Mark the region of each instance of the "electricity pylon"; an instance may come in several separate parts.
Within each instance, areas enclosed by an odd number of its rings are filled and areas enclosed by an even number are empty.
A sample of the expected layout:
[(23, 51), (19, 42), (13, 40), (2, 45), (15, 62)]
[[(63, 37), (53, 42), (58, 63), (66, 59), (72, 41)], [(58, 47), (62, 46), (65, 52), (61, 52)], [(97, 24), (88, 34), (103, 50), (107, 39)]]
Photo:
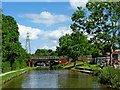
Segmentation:
[(26, 43), (25, 48), (27, 53), (31, 54), (31, 50), (30, 43), (30, 34), (31, 33), (27, 32)]

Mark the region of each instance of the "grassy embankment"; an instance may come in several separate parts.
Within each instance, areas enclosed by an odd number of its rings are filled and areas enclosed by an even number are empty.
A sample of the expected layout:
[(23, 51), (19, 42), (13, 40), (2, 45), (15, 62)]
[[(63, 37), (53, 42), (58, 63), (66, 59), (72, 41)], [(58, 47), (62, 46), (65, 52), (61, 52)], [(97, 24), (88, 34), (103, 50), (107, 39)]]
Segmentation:
[(74, 67), (74, 63), (69, 64), (65, 65), (61, 65), (63, 69), (69, 69), (78, 71), (91, 74), (96, 74), (100, 69), (99, 65), (96, 64), (92, 65), (88, 63), (80, 62), (82, 61), (77, 61), (76, 63), (76, 67)]
[(115, 69), (115, 68), (108, 66), (110, 67), (105, 67), (102, 69), (100, 69), (99, 65), (95, 64), (93, 65), (86, 63), (82, 63), (84, 62), (77, 61), (76, 67), (74, 67), (74, 63), (72, 63), (68, 65), (62, 65), (63, 70), (64, 69), (67, 69), (74, 70), (86, 73), (97, 75), (99, 78), (99, 82), (102, 84), (106, 85), (108, 87), (113, 88), (120, 89), (120, 70), (119, 69)]
[(12, 79), (20, 75), (21, 75), (26, 72), (37, 68), (38, 67), (28, 67), (23, 70), (18, 71), (10, 73), (0, 77), (1, 79), (1, 81), (3, 84)]

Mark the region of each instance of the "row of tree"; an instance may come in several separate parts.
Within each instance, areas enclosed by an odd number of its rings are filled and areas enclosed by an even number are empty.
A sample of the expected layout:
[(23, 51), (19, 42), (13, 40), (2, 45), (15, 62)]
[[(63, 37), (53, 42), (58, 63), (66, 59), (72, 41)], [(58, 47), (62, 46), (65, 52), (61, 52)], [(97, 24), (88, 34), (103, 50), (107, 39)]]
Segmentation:
[[(96, 55), (98, 56), (99, 55), (105, 54), (106, 51), (110, 52), (110, 65), (112, 61), (112, 48), (113, 50), (116, 46), (116, 45), (120, 44), (120, 26), (119, 28), (118, 23), (120, 16), (120, 1), (118, 2), (93, 2), (89, 1), (86, 5), (86, 9), (81, 8), (83, 7), (78, 7), (78, 9), (73, 14), (71, 18), (74, 23), (70, 26), (73, 31), (73, 32), (71, 35), (67, 34), (59, 39), (59, 47), (57, 47), (58, 56), (59, 55), (65, 55), (76, 60), (79, 55), (87, 55), (92, 54), (93, 56)], [(87, 33), (88, 37), (90, 35), (94, 36), (88, 42), (87, 37), (83, 36)], [(120, 49), (120, 46), (119, 47)]]
[(58, 56), (57, 52), (50, 49), (49, 50), (45, 49), (38, 49), (34, 52), (36, 53), (31, 55), (34, 56)]
[(22, 47), (20, 42), (19, 41), (19, 35), (17, 22), (15, 21), (13, 17), (9, 16), (2, 15), (2, 72), (6, 72), (12, 70), (20, 69), (23, 68), (27, 66), (26, 61), (27, 61), (31, 58), (28, 59), (29, 55), (27, 53)]

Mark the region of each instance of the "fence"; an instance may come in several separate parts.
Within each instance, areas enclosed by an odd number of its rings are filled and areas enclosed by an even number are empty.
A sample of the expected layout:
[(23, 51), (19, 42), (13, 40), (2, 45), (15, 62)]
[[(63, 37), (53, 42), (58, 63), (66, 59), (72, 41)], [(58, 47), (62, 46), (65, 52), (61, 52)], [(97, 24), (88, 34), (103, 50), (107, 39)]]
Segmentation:
[(92, 58), (92, 55), (80, 55), (78, 58), (78, 60), (88, 63), (97, 64), (101, 64), (99, 65), (104, 64), (105, 64), (105, 60), (108, 59), (110, 59), (105, 57), (100, 57)]
[(78, 60), (89, 63), (91, 60), (92, 59), (92, 55), (80, 55), (78, 58)]
[(95, 57), (97, 58), (92, 58), (91, 61), (91, 63), (96, 64), (101, 64), (99, 65), (106, 64), (105, 61), (106, 61), (106, 57)]

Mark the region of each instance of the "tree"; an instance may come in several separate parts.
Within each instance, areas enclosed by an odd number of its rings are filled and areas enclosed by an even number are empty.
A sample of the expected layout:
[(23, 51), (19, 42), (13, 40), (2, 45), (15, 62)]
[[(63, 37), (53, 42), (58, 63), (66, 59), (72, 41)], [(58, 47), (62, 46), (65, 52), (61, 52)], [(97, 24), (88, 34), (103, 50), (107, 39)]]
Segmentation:
[(66, 56), (73, 59), (74, 61), (74, 66), (76, 66), (76, 60), (77, 60), (79, 55), (90, 55), (91, 53), (91, 48), (92, 50), (91, 45), (87, 39), (87, 37), (83, 35), (84, 34), (79, 32), (75, 32), (71, 34), (72, 35), (67, 34), (64, 36), (60, 37), (59, 42), (59, 47), (57, 47), (57, 51), (60, 56), (63, 55), (61, 56)]
[[(2, 10), (0, 8), (0, 68), (2, 68), (2, 16), (1, 12)], [(2, 71), (2, 69), (0, 69), (0, 74)]]
[(117, 22), (119, 18), (120, 14), (118, 11), (117, 13), (116, 7), (118, 7), (120, 2), (88, 2), (86, 5), (87, 8), (90, 13), (89, 15), (85, 13), (85, 10), (81, 8), (83, 7), (78, 7), (78, 10), (74, 13), (73, 13), (72, 17), (72, 21), (74, 21), (74, 22), (71, 26), (72, 30), (75, 31), (81, 30), (81, 29), (88, 32), (88, 34), (92, 34), (92, 35), (94, 34), (93, 42), (91, 43), (100, 43), (101, 45), (102, 46), (98, 49), (102, 49), (102, 47), (106, 46), (109, 42), (110, 48), (110, 65), (112, 62), (112, 53), (113, 45), (117, 43), (118, 42), (118, 38), (117, 36), (119, 28), (118, 29)]
[(13, 17), (9, 16), (2, 15), (2, 63), (3, 67), (2, 68), (3, 72), (10, 71), (8, 70), (14, 69), (18, 69), (23, 68), (27, 66), (26, 61), (28, 60), (27, 56), (27, 52), (23, 49), (20, 42), (19, 41), (19, 35), (17, 22), (15, 21)]
[(52, 49), (46, 50), (48, 49), (38, 49), (34, 52), (36, 53), (32, 56), (57, 56), (57, 53), (56, 52), (51, 50)]

